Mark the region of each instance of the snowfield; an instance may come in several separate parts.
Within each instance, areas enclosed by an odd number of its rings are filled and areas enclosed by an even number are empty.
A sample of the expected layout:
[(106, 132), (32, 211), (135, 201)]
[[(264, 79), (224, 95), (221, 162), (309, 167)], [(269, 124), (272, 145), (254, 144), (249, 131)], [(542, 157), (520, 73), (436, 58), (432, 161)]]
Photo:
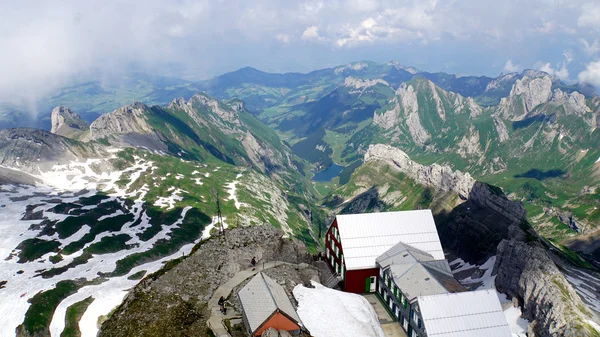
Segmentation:
[[(0, 291), (0, 336), (14, 336), (16, 327), (21, 324), (30, 305), (27, 301), (38, 293), (54, 288), (59, 281), (79, 279), (93, 280), (98, 278), (99, 273), (109, 273), (115, 270), (116, 262), (131, 254), (144, 252), (152, 248), (159, 240), (170, 239), (170, 233), (180, 226), (191, 207), (183, 208), (180, 218), (169, 226), (163, 225), (155, 235), (143, 241), (136, 234), (142, 233), (151, 225), (142, 205), (144, 196), (149, 190), (147, 184), (134, 191), (129, 188), (143, 173), (154, 167), (150, 161), (134, 156), (135, 164), (121, 171), (98, 174), (91, 167), (107, 159), (89, 159), (85, 162), (76, 162), (66, 165), (55, 165), (52, 170), (34, 175), (42, 182), (36, 186), (0, 185), (0, 281), (8, 281)], [(94, 196), (99, 191), (107, 191), (108, 198), (100, 202), (119, 202), (125, 208), (125, 198), (134, 200), (130, 210), (134, 220), (124, 223), (118, 231), (100, 233), (73, 254), (62, 254), (63, 260), (53, 264), (48, 258), (56, 253), (49, 253), (31, 262), (19, 263), (17, 246), (24, 240), (37, 237), (41, 239), (58, 241), (61, 249), (90, 233), (91, 227), (85, 224), (76, 232), (65, 238), (59, 238), (58, 234), (39, 236), (41, 228), (30, 227), (39, 223), (43, 220), (22, 220), (27, 205), (38, 205), (34, 211), (43, 211), (43, 215), (50, 220), (62, 221), (71, 215), (53, 213), (49, 210), (59, 203), (77, 203), (80, 198)], [(79, 324), (83, 336), (96, 336), (98, 329), (97, 324), (99, 317), (106, 315), (121, 303), (128, 291), (140, 281), (127, 278), (141, 270), (150, 274), (161, 268), (166, 261), (188, 254), (196, 243), (210, 236), (210, 229), (215, 227), (216, 219), (213, 223), (205, 228), (200, 238), (183, 246), (171, 255), (134, 267), (124, 276), (110, 277), (102, 283), (85, 286), (63, 300), (57, 307), (50, 324), (51, 336), (59, 336), (64, 329), (66, 310), (69, 306), (91, 296), (94, 300), (85, 312)], [(84, 249), (106, 237), (127, 233), (131, 238), (126, 244), (132, 247), (115, 253), (95, 254), (85, 263), (69, 268), (64, 272), (48, 278), (39, 277), (40, 271), (66, 266), (83, 253)], [(173, 208), (175, 203), (182, 198), (179, 194), (188, 192), (173, 188), (172, 195), (157, 202), (162, 207)], [(124, 212), (118, 210), (102, 217), (98, 220), (112, 218)], [(116, 182), (124, 177), (129, 178), (123, 189)], [(94, 209), (97, 205), (90, 205), (79, 208), (83, 210)]]
[(307, 288), (302, 285), (297, 285), (293, 291), (294, 296), (298, 302), (298, 313), (305, 327), (316, 337), (343, 337), (347, 336), (358, 337), (386, 337), (380, 325), (376, 314), (370, 303), (360, 295), (338, 291), (323, 286), (316, 282), (312, 281), (313, 288)]

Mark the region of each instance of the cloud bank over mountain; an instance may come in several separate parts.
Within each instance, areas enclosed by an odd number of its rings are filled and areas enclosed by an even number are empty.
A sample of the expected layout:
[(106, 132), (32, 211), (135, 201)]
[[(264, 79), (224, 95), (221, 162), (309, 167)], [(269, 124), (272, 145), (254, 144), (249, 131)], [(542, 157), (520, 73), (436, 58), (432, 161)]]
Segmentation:
[(0, 101), (30, 104), (79, 78), (103, 76), (107, 78), (133, 69), (151, 73), (203, 78), (248, 65), (271, 71), (305, 71), (362, 59), (381, 61), (392, 59), (427, 70), (471, 74), (495, 75), (501, 72), (524, 68), (536, 68), (552, 72), (565, 80), (579, 80), (598, 85), (597, 64), (599, 60), (600, 3), (584, 0), (480, 1), (398, 0), (304, 1), (294, 2), (272, 1), (157, 1), (64, 1), (59, 3), (33, 0), (25, 2), (1, 2), (0, 11), (4, 14), (0, 26), (0, 48), (4, 51), (0, 56)]

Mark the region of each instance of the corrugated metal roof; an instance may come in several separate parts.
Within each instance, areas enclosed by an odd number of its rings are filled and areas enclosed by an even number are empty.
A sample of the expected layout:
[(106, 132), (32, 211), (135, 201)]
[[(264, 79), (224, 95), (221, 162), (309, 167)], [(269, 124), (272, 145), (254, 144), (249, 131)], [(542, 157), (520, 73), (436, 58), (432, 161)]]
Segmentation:
[(278, 309), (300, 324), (300, 319), (293, 307), (291, 302), (282, 286), (266, 275), (262, 273), (257, 273), (238, 293), (238, 295), (250, 327), (251, 331), (254, 332)]
[(418, 297), (419, 307), (428, 337), (511, 337), (511, 332), (503, 312), (495, 289), (427, 296)]
[(411, 265), (393, 265), (389, 267), (395, 284), (400, 288), (402, 292), (407, 298), (411, 302), (419, 296), (439, 294), (447, 293), (448, 291), (436, 278), (428, 269), (419, 263), (415, 263)]
[(418, 262), (431, 261), (435, 259), (431, 256), (432, 255), (417, 249), (409, 245), (400, 242), (395, 245), (376, 258), (376, 262), (382, 267), (386, 267), (393, 264), (401, 264)]
[(347, 270), (376, 268), (375, 259), (399, 242), (404, 243), (431, 255), (435, 260), (444, 260), (444, 255), (431, 211), (427, 210), (414, 210), (410, 211), (372, 213), (341, 215), (336, 216)]

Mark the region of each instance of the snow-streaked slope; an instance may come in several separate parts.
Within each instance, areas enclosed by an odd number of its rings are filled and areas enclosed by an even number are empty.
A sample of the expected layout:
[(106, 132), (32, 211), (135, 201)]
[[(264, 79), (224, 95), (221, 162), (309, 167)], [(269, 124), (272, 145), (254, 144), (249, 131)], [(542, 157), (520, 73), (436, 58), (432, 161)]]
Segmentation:
[(325, 287), (320, 284), (313, 281), (312, 284), (315, 288), (307, 288), (302, 285), (297, 285), (293, 291), (294, 296), (298, 302), (298, 313), (304, 325), (311, 333), (314, 337), (341, 337), (345, 336), (366, 337), (385, 337), (384, 333), (380, 325), (376, 314), (372, 306), (364, 297), (355, 294), (342, 292)]
[[(182, 223), (190, 207), (184, 208), (179, 219), (170, 226), (164, 226), (150, 239), (143, 241), (136, 235), (142, 232), (150, 225), (148, 216), (143, 211), (142, 200), (148, 189), (146, 185), (137, 190), (130, 190), (131, 185), (152, 166), (151, 162), (135, 156), (136, 164), (124, 170), (107, 173), (95, 173), (93, 166), (101, 163), (102, 159), (91, 159), (86, 162), (55, 166), (50, 172), (40, 172), (37, 176), (43, 183), (37, 186), (9, 185), (0, 186), (0, 259), (0, 281), (8, 281), (0, 292), (0, 336), (11, 336), (15, 334), (15, 328), (22, 323), (29, 306), (28, 300), (39, 292), (51, 289), (61, 280), (84, 279), (88, 281), (99, 280), (99, 274), (114, 272), (117, 261), (129, 255), (150, 250), (158, 240), (169, 239), (169, 234)], [(28, 205), (38, 205), (33, 211), (42, 211), (46, 219), (62, 221), (70, 215), (53, 213), (49, 210), (59, 203), (76, 203), (82, 198), (95, 195), (99, 189), (110, 191), (109, 197), (101, 202), (117, 201), (125, 208), (125, 197), (136, 200), (131, 207), (133, 220), (126, 223), (117, 231), (100, 233), (81, 249), (71, 254), (62, 254), (63, 260), (55, 264), (49, 261), (49, 257), (56, 253), (49, 253), (31, 262), (19, 263), (17, 246), (26, 239), (35, 238), (60, 241), (60, 250), (90, 233), (90, 227), (86, 223), (75, 233), (62, 239), (57, 235), (40, 235), (40, 229), (32, 227), (43, 220), (21, 220)], [(161, 268), (165, 261), (188, 253), (196, 242), (191, 242), (169, 256), (137, 266), (123, 276), (110, 278), (99, 284), (85, 286), (61, 302), (55, 312), (50, 327), (52, 336), (59, 336), (64, 327), (66, 309), (70, 305), (91, 296), (95, 299), (83, 316), (80, 325), (83, 336), (95, 336), (97, 332), (97, 323), (99, 316), (107, 314), (121, 302), (127, 291), (139, 281), (126, 279), (142, 269), (151, 273)], [(61, 274), (48, 278), (39, 277), (40, 271), (67, 266), (89, 246), (99, 242), (105, 237), (126, 233), (132, 238), (126, 243), (133, 248), (115, 253), (94, 255), (85, 263), (68, 269)], [(100, 217), (98, 221), (115, 217), (123, 212), (118, 210), (111, 214)], [(122, 189), (117, 181), (125, 175), (129, 180)], [(94, 209), (97, 205), (87, 205), (80, 209)], [(203, 237), (209, 237), (207, 232)], [(139, 218), (139, 223), (134, 225)]]

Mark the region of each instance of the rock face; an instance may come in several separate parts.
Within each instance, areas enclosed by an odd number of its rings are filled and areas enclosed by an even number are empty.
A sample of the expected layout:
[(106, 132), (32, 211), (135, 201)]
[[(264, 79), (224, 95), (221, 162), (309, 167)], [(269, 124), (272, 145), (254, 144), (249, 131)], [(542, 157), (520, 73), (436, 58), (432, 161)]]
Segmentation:
[(466, 260), (478, 264), (485, 262), (488, 258), (495, 254), (497, 245), (509, 235), (509, 227), (518, 225), (525, 220), (526, 211), (521, 203), (508, 200), (504, 194), (499, 188), (478, 181), (473, 185), (467, 201), (454, 208), (450, 213), (437, 215), (436, 222), (443, 247), (454, 252)]
[(51, 117), (51, 133), (52, 133), (71, 138), (89, 130), (89, 124), (81, 119), (80, 116), (68, 108), (63, 106), (58, 106), (52, 110)]
[[(202, 335), (206, 328), (206, 321), (210, 313), (206, 305), (216, 289), (241, 270), (249, 268), (251, 259), (256, 256), (259, 264), (274, 260), (296, 263), (308, 261), (308, 254), (305, 246), (297, 241), (283, 238), (283, 232), (270, 226), (255, 226), (227, 230), (223, 236), (214, 236), (197, 246), (189, 256), (178, 263), (171, 262), (164, 268), (158, 272), (145, 278), (132, 290), (110, 318), (102, 325), (98, 336), (177, 336)], [(295, 279), (296, 284), (304, 281)]]
[(37, 174), (41, 171), (45, 171), (51, 169), (54, 165), (67, 164), (73, 161), (78, 161), (105, 155), (107, 155), (105, 148), (99, 144), (90, 144), (80, 143), (45, 131), (33, 129), (6, 129), (0, 131), (0, 165), (17, 169), (27, 173)]
[(509, 96), (504, 98), (501, 100), (499, 109), (503, 117), (514, 120), (518, 120), (522, 119), (539, 105), (548, 102), (552, 96), (552, 81), (548, 75), (544, 74), (543, 76), (534, 78), (526, 76), (516, 81), (512, 88)]
[(526, 218), (527, 212), (521, 203), (508, 200), (500, 188), (491, 186), (485, 183), (477, 182), (473, 186), (468, 199), (482, 207), (489, 209), (513, 222), (517, 223)]
[(142, 103), (137, 102), (130, 105), (122, 107), (110, 113), (102, 115), (92, 123), (90, 127), (91, 131), (91, 138), (94, 140), (102, 139), (111, 137), (122, 138), (144, 135), (152, 139), (159, 140), (160, 138), (156, 133), (147, 120), (147, 115), (150, 108)]
[(513, 235), (516, 239), (504, 240), (498, 245), (496, 262), (494, 268), (496, 275), (495, 283), (498, 291), (505, 293), (517, 299), (523, 310), (523, 315), (532, 322), (529, 331), (539, 337), (553, 337), (564, 336), (568, 337), (583, 336), (594, 336), (590, 330), (584, 328), (589, 314), (581, 300), (540, 244), (536, 242), (522, 242), (523, 235)]
[(468, 197), (475, 181), (468, 173), (463, 173), (459, 171), (454, 171), (448, 166), (442, 166), (435, 164), (429, 166), (425, 166), (412, 161), (406, 153), (399, 149), (388, 145), (380, 144), (370, 145), (364, 157), (365, 162), (377, 160), (386, 162), (393, 167), (403, 172), (419, 183), (427, 186), (431, 186), (443, 191), (454, 191), (465, 200)]

